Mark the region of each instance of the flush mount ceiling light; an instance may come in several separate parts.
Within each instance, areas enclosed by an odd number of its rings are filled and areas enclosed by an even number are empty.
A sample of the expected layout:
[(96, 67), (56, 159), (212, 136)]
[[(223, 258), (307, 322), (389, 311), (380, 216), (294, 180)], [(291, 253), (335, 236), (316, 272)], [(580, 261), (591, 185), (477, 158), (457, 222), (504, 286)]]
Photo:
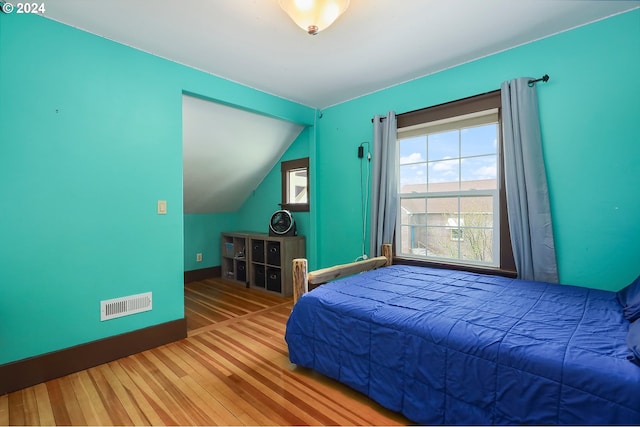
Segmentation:
[(296, 24), (311, 35), (314, 35), (330, 26), (349, 6), (349, 0), (279, 0), (280, 6), (291, 18)]

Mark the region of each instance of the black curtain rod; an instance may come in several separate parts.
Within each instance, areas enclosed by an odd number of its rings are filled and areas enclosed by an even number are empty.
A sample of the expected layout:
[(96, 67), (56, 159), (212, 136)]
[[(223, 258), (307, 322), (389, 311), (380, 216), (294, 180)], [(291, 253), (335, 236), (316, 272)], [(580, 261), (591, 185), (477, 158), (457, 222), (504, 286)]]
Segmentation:
[[(528, 85), (531, 87), (537, 82), (547, 82), (550, 78), (548, 74), (544, 74), (541, 78), (537, 79), (532, 79), (528, 81)], [(387, 118), (382, 116), (380, 118), (381, 121)], [(371, 120), (372, 124), (374, 122), (374, 118), (372, 118)], [(492, 92), (488, 92), (486, 93), (490, 93)], [(417, 111), (419, 110), (415, 110), (413, 111)], [(407, 113), (402, 113), (405, 114)], [(398, 115), (397, 113), (396, 116)]]
[(549, 80), (549, 76), (550, 75), (546, 74), (541, 77), (541, 78), (529, 80), (528, 82), (528, 86), (531, 87), (537, 82), (542, 81), (542, 82), (546, 82)]

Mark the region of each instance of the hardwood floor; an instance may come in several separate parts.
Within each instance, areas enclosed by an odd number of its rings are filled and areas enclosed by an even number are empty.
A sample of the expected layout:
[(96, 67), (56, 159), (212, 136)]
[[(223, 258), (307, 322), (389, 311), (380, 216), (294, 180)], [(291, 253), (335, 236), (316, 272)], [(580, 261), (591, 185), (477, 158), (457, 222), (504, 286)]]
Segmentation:
[(206, 280), (185, 285), (185, 311), (189, 333), (186, 339), (15, 392), (0, 396), (0, 425), (401, 425), (409, 423), (404, 417), (381, 407), (364, 396), (334, 381), (306, 369), (298, 368), (290, 364), (284, 336), (285, 324), (291, 309), (291, 300), (236, 286), (221, 280)]
[(238, 318), (264, 309), (269, 308), (290, 300), (290, 298), (283, 298), (273, 294), (253, 289), (249, 289), (236, 283), (221, 279), (210, 279), (204, 281), (192, 282), (185, 285), (185, 312), (188, 334), (193, 335), (207, 330), (210, 325)]

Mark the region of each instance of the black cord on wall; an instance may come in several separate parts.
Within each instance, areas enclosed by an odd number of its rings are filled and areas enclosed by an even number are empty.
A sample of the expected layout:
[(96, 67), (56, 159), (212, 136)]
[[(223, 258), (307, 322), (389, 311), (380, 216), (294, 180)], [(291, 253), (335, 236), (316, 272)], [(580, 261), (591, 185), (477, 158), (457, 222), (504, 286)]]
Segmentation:
[[(365, 250), (366, 234), (366, 213), (369, 201), (370, 185), (370, 169), (371, 155), (369, 147), (369, 142), (362, 142), (358, 147), (358, 157), (360, 160), (360, 179), (362, 203), (361, 208), (362, 230), (362, 254), (356, 258), (356, 261), (367, 259), (368, 257)], [(363, 167), (363, 165), (365, 156), (367, 161)], [(364, 145), (366, 145), (366, 157), (365, 152)]]

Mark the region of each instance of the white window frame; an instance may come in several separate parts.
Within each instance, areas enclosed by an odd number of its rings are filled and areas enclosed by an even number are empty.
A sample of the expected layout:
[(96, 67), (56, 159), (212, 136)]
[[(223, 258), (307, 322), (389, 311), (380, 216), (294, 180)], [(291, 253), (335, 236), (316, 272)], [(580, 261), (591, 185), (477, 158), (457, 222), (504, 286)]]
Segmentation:
[[(441, 263), (484, 267), (499, 268), (501, 263), (500, 256), (500, 214), (499, 177), (502, 172), (503, 166), (500, 162), (501, 156), (501, 144), (497, 144), (496, 151), (496, 188), (484, 190), (465, 190), (442, 192), (402, 193), (400, 179), (398, 179), (398, 194), (399, 200), (395, 234), (397, 255), (403, 258), (437, 262)], [(487, 262), (462, 259), (460, 252), (460, 243), (463, 239), (458, 240), (458, 258), (439, 257), (428, 254), (426, 249), (424, 255), (419, 254), (402, 252), (402, 227), (413, 224), (402, 224), (402, 200), (413, 199), (483, 197), (492, 197), (492, 228), (493, 232), (492, 247), (492, 260)], [(398, 141), (412, 136), (427, 135), (448, 130), (462, 129), (475, 126), (494, 123), (499, 126), (498, 109), (492, 109), (463, 115), (400, 129), (398, 131)], [(398, 152), (398, 161), (396, 165), (396, 175), (400, 177), (400, 156)], [(419, 163), (430, 163), (428, 158)], [(458, 182), (462, 182), (459, 169)], [(400, 151), (400, 142), (396, 148)], [(470, 157), (460, 157), (457, 159), (462, 159)]]
[[(279, 205), (284, 209), (297, 212), (309, 212), (310, 208), (309, 199), (310, 201), (310, 182), (309, 157), (281, 162), (281, 175), (282, 197), (282, 203)], [(304, 200), (296, 200), (296, 187), (300, 187), (304, 188)], [(301, 171), (306, 171), (306, 176), (290, 176)]]

